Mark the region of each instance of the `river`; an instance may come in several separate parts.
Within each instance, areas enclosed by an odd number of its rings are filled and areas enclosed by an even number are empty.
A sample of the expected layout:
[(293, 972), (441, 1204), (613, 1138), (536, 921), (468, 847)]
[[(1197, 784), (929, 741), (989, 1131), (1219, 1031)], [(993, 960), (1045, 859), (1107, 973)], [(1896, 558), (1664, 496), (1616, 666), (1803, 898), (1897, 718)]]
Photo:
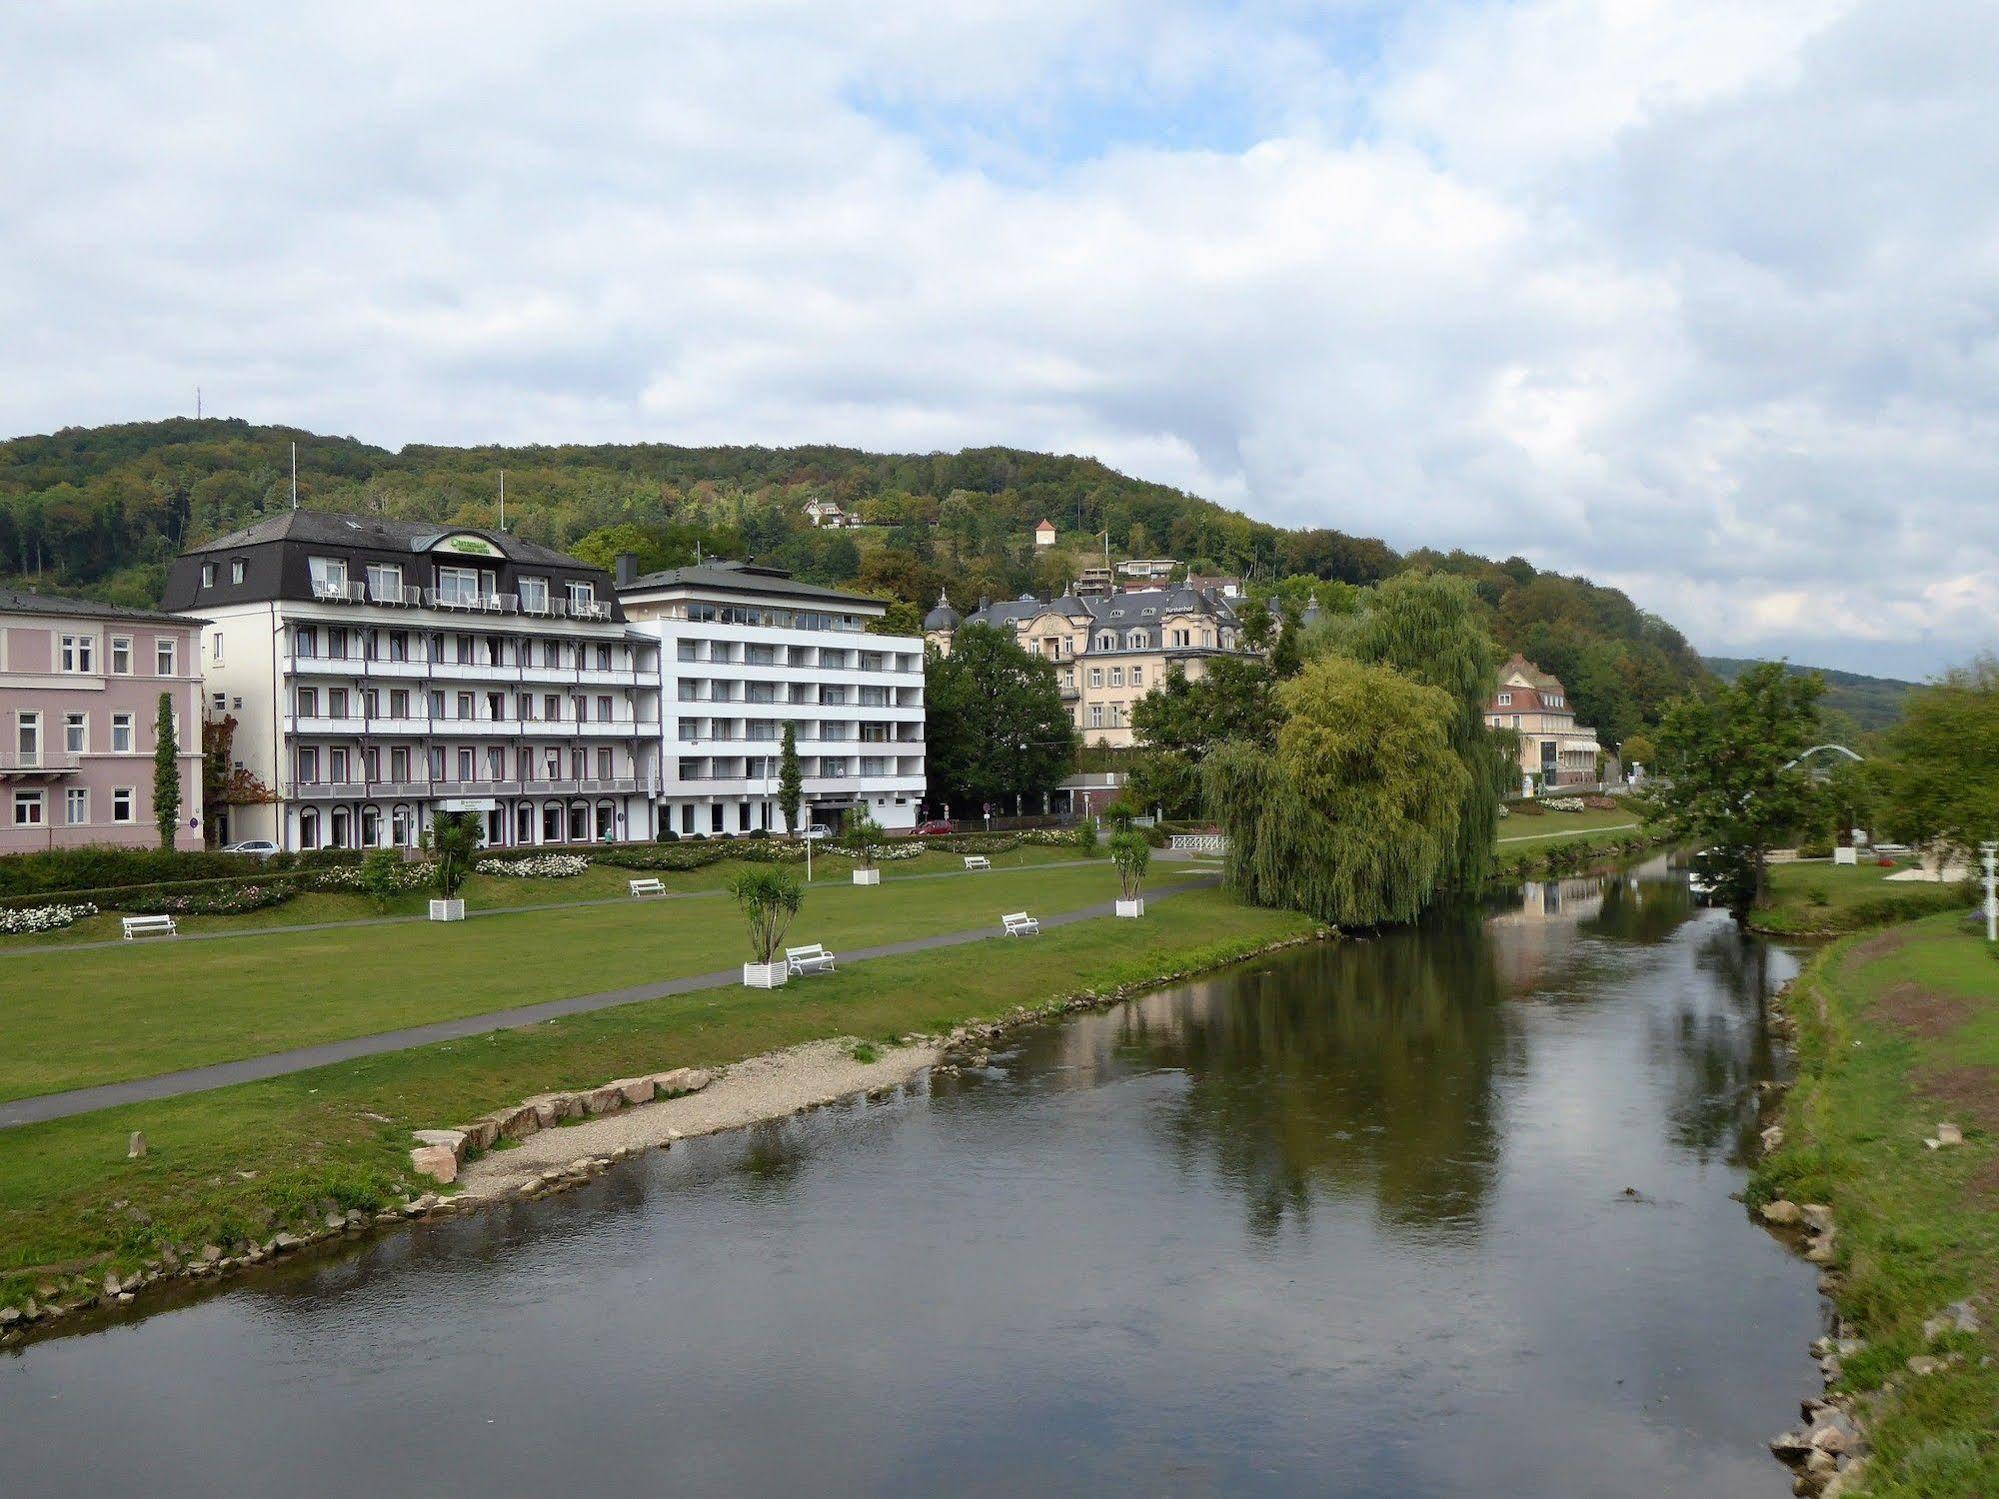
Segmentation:
[(1760, 1017), (1792, 959), (1736, 934), (1656, 867), (1639, 874), (1536, 885), (1496, 910), (1439, 917), (1418, 931), (1283, 954), (1116, 1008), (1023, 1031), (984, 1069), (632, 1160), (578, 1192), (403, 1229), (344, 1253), (277, 1268), (168, 1310), (33, 1343), (0, 1360), (0, 1468), (10, 1495), (510, 1495), (631, 1491), (854, 1494), (1782, 1495), (1789, 1481), (1761, 1446), (1816, 1384), (1804, 1346), (1819, 1328), (1813, 1274), (1747, 1222), (1735, 1201), (1754, 1139), (1755, 1085), (1774, 1065)]

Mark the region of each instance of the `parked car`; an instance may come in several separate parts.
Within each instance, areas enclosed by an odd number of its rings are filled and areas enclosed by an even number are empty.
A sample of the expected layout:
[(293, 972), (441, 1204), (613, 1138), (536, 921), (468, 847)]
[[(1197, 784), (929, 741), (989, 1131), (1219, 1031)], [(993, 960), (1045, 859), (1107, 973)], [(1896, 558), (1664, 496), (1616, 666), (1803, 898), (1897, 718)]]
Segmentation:
[(913, 836), (949, 836), (954, 830), (952, 822), (945, 819), (930, 819), (917, 824), (913, 830)]
[(224, 846), (220, 852), (235, 854), (242, 854), (265, 858), (272, 857), (279, 852), (277, 844), (270, 840), (255, 839), (241, 841)]
[(823, 841), (835, 837), (835, 830), (830, 826), (823, 824), (815, 824), (804, 830), (800, 836), (807, 841)]

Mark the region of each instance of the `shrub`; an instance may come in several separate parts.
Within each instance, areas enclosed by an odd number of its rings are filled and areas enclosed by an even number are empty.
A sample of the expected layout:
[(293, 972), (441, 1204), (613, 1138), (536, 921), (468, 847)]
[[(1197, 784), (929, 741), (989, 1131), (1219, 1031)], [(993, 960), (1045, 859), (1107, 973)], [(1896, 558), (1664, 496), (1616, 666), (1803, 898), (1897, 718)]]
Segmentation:
[(1530, 800), (1503, 804), (1502, 809), (1512, 815), (1531, 817), (1539, 817), (1545, 815), (1545, 808), (1538, 802)]
[(1591, 794), (1582, 798), (1584, 805), (1591, 810), (1604, 811), (1610, 811), (1619, 810), (1622, 805), (1617, 798), (1599, 794)]
[(404, 860), (395, 849), (374, 849), (357, 865), (341, 865), (313, 872), (291, 882), (295, 888), (330, 893), (366, 893), (383, 900), (394, 894), (422, 889), (432, 881), (433, 869), (427, 862)]
[(545, 879), (570, 878), (583, 874), (590, 866), (590, 859), (582, 855), (563, 853), (548, 853), (521, 857), (481, 859), (474, 867), (477, 872), (484, 875), (522, 879)]
[(171, 851), (152, 848), (83, 847), (21, 854), (0, 859), (0, 896), (57, 894), (230, 878), (259, 879), (283, 872), (321, 869), (343, 865), (359, 865), (360, 853), (350, 850), (322, 850), (300, 854), (281, 854), (268, 858), (211, 851)]
[(1099, 845), (1099, 839), (1094, 822), (1086, 819), (1078, 823), (1073, 835), (1074, 844), (1079, 851), (1087, 855), (1095, 854)]
[(116, 903), (117, 908), (138, 914), (195, 915), (239, 915), (284, 904), (296, 894), (295, 883), (288, 881), (219, 886), (202, 889), (171, 891), (157, 888), (122, 893)]
[(11, 935), (40, 934), (68, 927), (78, 920), (97, 915), (99, 907), (86, 902), (26, 908), (0, 910), (0, 934)]
[(622, 845), (600, 850), (596, 856), (597, 862), (610, 867), (646, 871), (685, 872), (708, 866), (721, 860), (729, 851), (720, 847), (708, 847), (694, 842), (676, 842), (648, 847), (641, 845)]
[(1548, 811), (1564, 813), (1580, 813), (1585, 810), (1584, 798), (1573, 796), (1542, 798), (1538, 804)]
[(367, 852), (360, 868), (361, 883), (379, 907), (386, 908), (401, 890), (405, 863), (396, 849), (378, 848)]
[(802, 903), (803, 892), (795, 876), (788, 872), (772, 868), (747, 869), (731, 881), (728, 887), (747, 918), (754, 962), (767, 964), (771, 962)]

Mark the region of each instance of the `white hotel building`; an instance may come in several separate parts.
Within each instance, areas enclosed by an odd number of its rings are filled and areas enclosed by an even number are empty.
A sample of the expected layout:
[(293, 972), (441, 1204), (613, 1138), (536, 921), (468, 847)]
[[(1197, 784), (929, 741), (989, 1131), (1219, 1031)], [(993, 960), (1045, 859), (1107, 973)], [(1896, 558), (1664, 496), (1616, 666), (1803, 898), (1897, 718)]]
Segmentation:
[(683, 835), (738, 834), (758, 829), (785, 832), (778, 787), (783, 728), (793, 722), (803, 769), (803, 824), (836, 823), (850, 810), (862, 808), (891, 831), (913, 827), (924, 792), (924, 643), (920, 638), (866, 633), (868, 624), (886, 613), (881, 601), (796, 581), (784, 570), (732, 562), (687, 567), (637, 577), (621, 557), (617, 595), (631, 628), (657, 641), (662, 676), (658, 826)]
[(437, 812), (477, 812), (491, 845), (523, 846), (651, 839), (659, 764), (661, 675), (655, 638), (628, 629), (605, 572), (510, 534), (293, 510), (183, 553), (168, 574), (166, 608), (201, 618), (201, 670), (209, 715), (236, 717), (232, 759), (274, 793), (270, 802), (209, 809), (220, 838), (273, 840), (281, 848), (415, 846)]

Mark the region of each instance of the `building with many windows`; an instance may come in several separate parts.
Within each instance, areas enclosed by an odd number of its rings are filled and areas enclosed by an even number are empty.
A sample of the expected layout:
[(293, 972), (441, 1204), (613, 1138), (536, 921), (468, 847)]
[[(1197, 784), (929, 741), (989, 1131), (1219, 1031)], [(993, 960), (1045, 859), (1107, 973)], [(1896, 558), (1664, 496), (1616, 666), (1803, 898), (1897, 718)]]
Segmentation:
[(783, 728), (794, 723), (803, 774), (802, 824), (836, 824), (850, 809), (863, 808), (888, 829), (912, 827), (925, 786), (923, 643), (919, 638), (867, 634), (868, 623), (886, 613), (884, 602), (796, 581), (786, 570), (725, 561), (626, 578), (623, 558), (617, 596), (634, 628), (657, 640), (663, 674), (659, 825), (686, 836), (787, 831), (779, 805), (778, 782)]
[(170, 696), (180, 779), (180, 806), (174, 845), (198, 849), (203, 843), (201, 689), (195, 638), (204, 621), (46, 594), (0, 589), (0, 821), (0, 854), (96, 844), (159, 847), (154, 804), (154, 764), (160, 697)]
[(1519, 765), (1524, 793), (1591, 786), (1601, 781), (1598, 766), (1600, 747), (1593, 729), (1577, 725), (1575, 711), (1566, 701), (1566, 691), (1559, 679), (1516, 654), (1500, 669), (1498, 685), (1485, 711), (1488, 726), (1513, 730), (1519, 734)]
[(1062, 696), (1086, 745), (1122, 748), (1134, 744), (1130, 713), (1137, 700), (1161, 684), (1172, 669), (1198, 680), (1216, 657), (1255, 655), (1241, 643), (1237, 618), (1227, 599), (1198, 589), (1169, 587), (1107, 594), (1079, 593), (1048, 600), (1026, 595), (1015, 601), (984, 604), (962, 622), (944, 598), (925, 620), (926, 640), (945, 654), (962, 624), (982, 624), (1005, 630), (1028, 652), (1055, 662)]
[(204, 618), (199, 666), (212, 716), (236, 719), (231, 753), (235, 768), (263, 782), (273, 799), (229, 807), (224, 838), (271, 838), (283, 849), (414, 846), (439, 811), (478, 813), (490, 845), (577, 844), (650, 838), (658, 753), (660, 680), (656, 641), (628, 629), (605, 572), (510, 534), (380, 518), (293, 510), (185, 552), (172, 566), (164, 594), (167, 608)]

